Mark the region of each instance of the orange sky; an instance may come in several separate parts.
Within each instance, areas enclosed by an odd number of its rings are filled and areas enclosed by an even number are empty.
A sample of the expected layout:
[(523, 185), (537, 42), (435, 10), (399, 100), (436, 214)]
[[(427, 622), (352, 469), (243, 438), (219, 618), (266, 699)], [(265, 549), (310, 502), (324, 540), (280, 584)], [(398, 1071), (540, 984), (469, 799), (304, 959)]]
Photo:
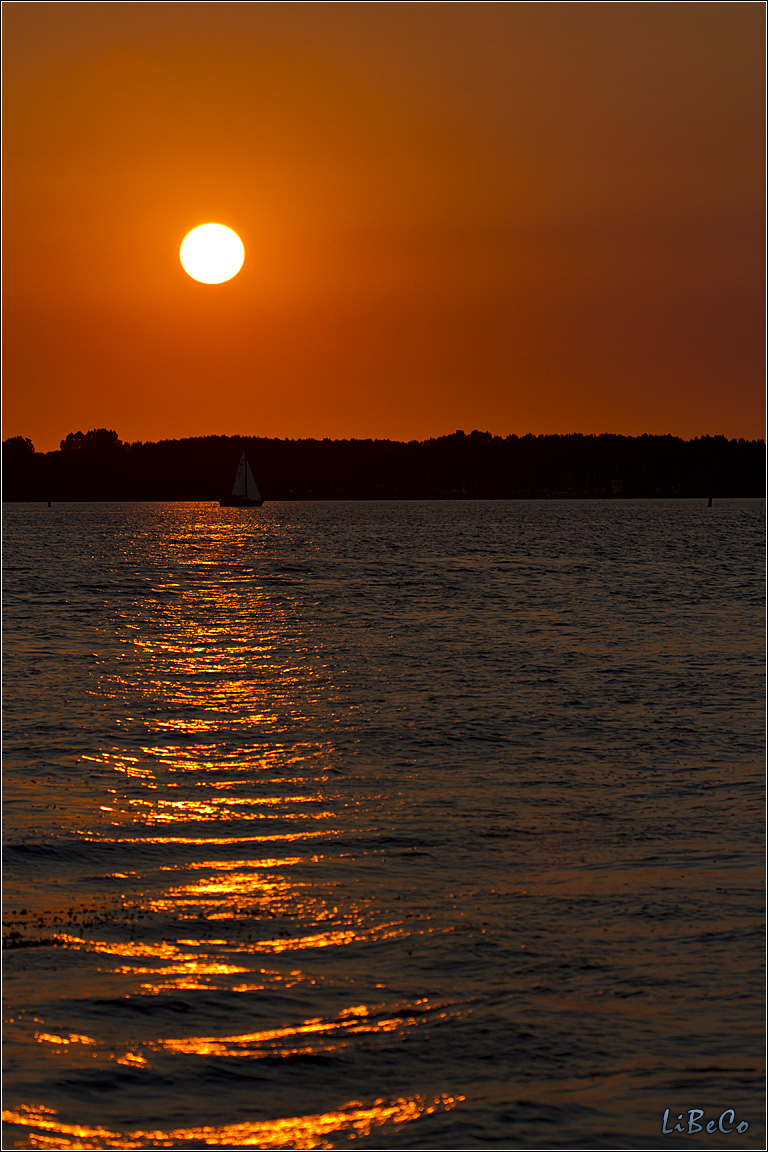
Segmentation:
[[(3, 437), (29, 435), (38, 450), (53, 449), (69, 431), (107, 426), (127, 441), (210, 434), (417, 439), (475, 427), (495, 433), (584, 432), (763, 435), (763, 4), (759, 3), (354, 3), (150, 4), (5, 3), (5, 341)], [(210, 220), (238, 232), (247, 250), (242, 272), (224, 285), (205, 285), (188, 278), (179, 263), (178, 247), (189, 229)]]

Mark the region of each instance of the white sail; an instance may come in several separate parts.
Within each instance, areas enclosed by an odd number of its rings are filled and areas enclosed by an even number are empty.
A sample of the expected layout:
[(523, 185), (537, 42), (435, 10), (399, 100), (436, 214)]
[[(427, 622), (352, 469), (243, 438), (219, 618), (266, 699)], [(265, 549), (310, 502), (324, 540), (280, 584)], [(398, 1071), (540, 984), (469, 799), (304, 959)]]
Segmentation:
[(246, 493), (249, 499), (258, 500), (262, 500), (253, 476), (250, 466), (246, 459), (246, 478), (247, 482)]
[(244, 451), (239, 462), (232, 491), (233, 497), (241, 499), (244, 498), (257, 501), (262, 500), (257, 487), (245, 452)]
[(232, 491), (233, 497), (243, 497), (245, 493), (245, 470), (247, 465), (246, 454), (242, 453), (236, 473)]

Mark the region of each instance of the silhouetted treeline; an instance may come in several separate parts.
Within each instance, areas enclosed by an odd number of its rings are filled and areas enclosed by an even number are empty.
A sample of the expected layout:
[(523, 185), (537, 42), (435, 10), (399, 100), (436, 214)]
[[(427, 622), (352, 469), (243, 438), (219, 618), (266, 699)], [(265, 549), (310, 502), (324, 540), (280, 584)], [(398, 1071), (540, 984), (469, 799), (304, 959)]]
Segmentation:
[(216, 500), (230, 491), (239, 455), (245, 449), (264, 499), (540, 498), (544, 497), (763, 496), (766, 448), (763, 441), (729, 440), (722, 436), (705, 436), (686, 441), (673, 436), (569, 435), (494, 436), (480, 431), (454, 433), (425, 441), (351, 440), (285, 440), (257, 437), (211, 436), (143, 443), (124, 444), (111, 429), (69, 433), (58, 451), (38, 454), (29, 440), (18, 436), (3, 443), (4, 500)]

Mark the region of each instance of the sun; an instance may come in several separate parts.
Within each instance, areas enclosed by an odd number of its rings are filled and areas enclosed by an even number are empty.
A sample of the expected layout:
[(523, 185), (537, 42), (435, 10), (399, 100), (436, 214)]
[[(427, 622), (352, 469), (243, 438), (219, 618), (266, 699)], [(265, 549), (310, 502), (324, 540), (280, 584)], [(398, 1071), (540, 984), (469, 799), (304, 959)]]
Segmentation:
[(229, 280), (240, 270), (244, 259), (244, 247), (239, 237), (233, 230), (216, 223), (206, 223), (195, 228), (186, 235), (180, 247), (180, 260), (186, 272), (193, 278), (203, 283), (214, 284)]

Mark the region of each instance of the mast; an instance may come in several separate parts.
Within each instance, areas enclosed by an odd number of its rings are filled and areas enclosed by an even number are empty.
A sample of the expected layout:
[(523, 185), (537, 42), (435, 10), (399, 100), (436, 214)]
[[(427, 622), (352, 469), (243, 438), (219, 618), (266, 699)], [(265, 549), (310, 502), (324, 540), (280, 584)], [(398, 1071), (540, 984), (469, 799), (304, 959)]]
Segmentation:
[(246, 453), (243, 454), (245, 467), (244, 469), (245, 491), (245, 498), (247, 502), (248, 497), (247, 486), (248, 464), (247, 457)]

